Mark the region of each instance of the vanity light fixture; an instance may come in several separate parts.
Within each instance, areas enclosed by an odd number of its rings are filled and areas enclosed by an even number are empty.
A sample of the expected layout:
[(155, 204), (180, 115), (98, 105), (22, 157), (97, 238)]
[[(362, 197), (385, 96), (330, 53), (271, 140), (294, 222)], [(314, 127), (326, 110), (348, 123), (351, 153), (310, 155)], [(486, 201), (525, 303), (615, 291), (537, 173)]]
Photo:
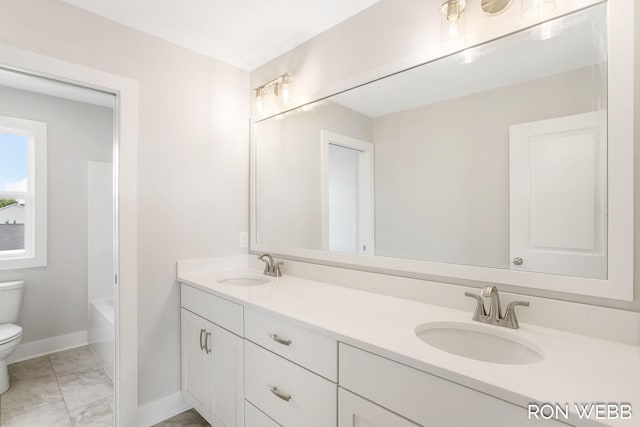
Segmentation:
[(442, 42), (443, 46), (454, 48), (460, 47), (464, 43), (464, 39), (459, 35), (464, 33), (463, 27), (464, 21), (462, 15), (466, 7), (466, 0), (447, 0), (441, 5), (440, 10), (443, 18), (442, 25)]
[(268, 95), (270, 90), (272, 90), (273, 95), (279, 100), (282, 107), (286, 107), (290, 101), (291, 91), (291, 86), (293, 82), (293, 76), (285, 73), (255, 89), (256, 95), (256, 110), (261, 113), (264, 109), (266, 95)]
[(496, 15), (502, 13), (512, 2), (512, 0), (482, 0), (481, 4), (481, 8), (484, 13), (490, 16)]

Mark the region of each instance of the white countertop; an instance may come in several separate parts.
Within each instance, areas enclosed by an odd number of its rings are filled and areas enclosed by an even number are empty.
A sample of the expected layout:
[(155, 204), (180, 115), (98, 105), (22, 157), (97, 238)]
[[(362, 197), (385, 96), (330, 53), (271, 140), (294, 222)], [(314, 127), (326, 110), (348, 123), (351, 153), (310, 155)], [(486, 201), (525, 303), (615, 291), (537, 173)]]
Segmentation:
[[(216, 280), (234, 272), (248, 272), (262, 275), (262, 271), (239, 266), (225, 267), (220, 263), (184, 262), (178, 269), (178, 281), (251, 308), (278, 315), (298, 324), (343, 342), (372, 352), (412, 367), (505, 400), (526, 408), (530, 402), (566, 404), (573, 408), (574, 403), (630, 403), (635, 413), (631, 420), (580, 420), (573, 416), (570, 422), (580, 426), (608, 425), (613, 426), (636, 426), (640, 424), (640, 347), (570, 333), (523, 323), (518, 330), (505, 330), (534, 343), (544, 351), (544, 361), (527, 365), (507, 365), (478, 361), (444, 352), (424, 343), (415, 334), (416, 327), (426, 322), (439, 321), (452, 321), (479, 324), (471, 321), (471, 313), (289, 276), (273, 278), (270, 284), (255, 286), (243, 286), (220, 284)], [(533, 304), (528, 310), (536, 310)]]

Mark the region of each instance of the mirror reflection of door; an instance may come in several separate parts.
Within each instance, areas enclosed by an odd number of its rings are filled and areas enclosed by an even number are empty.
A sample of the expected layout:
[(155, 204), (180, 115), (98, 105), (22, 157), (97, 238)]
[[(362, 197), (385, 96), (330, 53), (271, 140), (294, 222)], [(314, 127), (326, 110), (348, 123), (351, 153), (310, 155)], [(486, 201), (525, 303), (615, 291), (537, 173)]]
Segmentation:
[(607, 171), (606, 142), (606, 112), (599, 111), (516, 125), (510, 128), (510, 246), (511, 268), (533, 271), (598, 278), (607, 278), (607, 214), (606, 175)]
[(373, 144), (330, 132), (321, 131), (322, 151), (322, 214), (323, 248), (331, 251), (364, 254), (373, 254), (374, 242), (373, 196), (374, 192), (373, 163)]

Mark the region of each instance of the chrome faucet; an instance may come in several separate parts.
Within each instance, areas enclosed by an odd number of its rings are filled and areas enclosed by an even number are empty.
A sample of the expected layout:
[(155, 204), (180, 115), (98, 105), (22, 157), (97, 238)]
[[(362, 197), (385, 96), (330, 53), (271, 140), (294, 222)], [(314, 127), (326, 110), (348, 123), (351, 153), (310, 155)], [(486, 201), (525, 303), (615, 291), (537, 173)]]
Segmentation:
[(268, 276), (277, 277), (281, 277), (282, 275), (280, 266), (284, 264), (283, 262), (275, 262), (273, 258), (270, 254), (266, 253), (258, 257), (259, 260), (265, 262), (265, 268), (263, 274)]
[[(471, 297), (477, 300), (476, 308), (473, 315), (472, 320), (494, 325), (515, 329), (519, 329), (519, 324), (515, 312), (515, 306), (529, 306), (529, 302), (516, 301), (508, 303), (504, 316), (502, 315), (499, 294), (496, 286), (487, 286), (481, 290), (480, 296), (469, 292), (465, 292), (465, 296)], [(489, 312), (487, 313), (484, 302), (483, 297), (490, 298)]]

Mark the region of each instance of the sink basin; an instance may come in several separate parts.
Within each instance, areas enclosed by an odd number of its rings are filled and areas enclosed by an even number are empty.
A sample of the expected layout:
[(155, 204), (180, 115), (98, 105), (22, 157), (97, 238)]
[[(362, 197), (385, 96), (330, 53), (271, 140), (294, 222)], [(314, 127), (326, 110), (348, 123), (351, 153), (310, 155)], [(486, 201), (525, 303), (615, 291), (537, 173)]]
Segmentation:
[(222, 277), (217, 279), (217, 282), (223, 284), (237, 286), (253, 286), (266, 284), (270, 283), (270, 279), (265, 276), (258, 275), (244, 274), (235, 274)]
[(513, 333), (493, 327), (459, 322), (430, 322), (418, 326), (415, 331), (416, 335), (427, 344), (440, 350), (464, 357), (481, 361), (503, 364), (530, 364), (539, 362), (544, 359), (544, 353), (537, 345)]

